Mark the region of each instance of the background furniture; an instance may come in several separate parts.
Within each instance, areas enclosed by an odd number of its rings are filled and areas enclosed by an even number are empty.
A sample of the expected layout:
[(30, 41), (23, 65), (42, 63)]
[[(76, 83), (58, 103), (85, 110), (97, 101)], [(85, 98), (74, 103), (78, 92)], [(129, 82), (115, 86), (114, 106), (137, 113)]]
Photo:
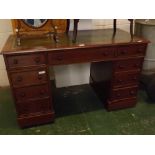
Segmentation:
[(148, 39), (152, 42), (148, 45), (147, 52), (147, 53), (144, 60), (143, 71), (143, 73), (140, 80), (142, 84), (143, 84), (146, 91), (148, 95), (149, 99), (152, 99), (150, 100), (155, 101), (155, 94), (154, 96), (155, 88), (155, 55), (155, 36), (155, 20), (153, 19), (137, 19), (139, 20), (135, 20), (135, 33), (137, 36), (144, 37), (147, 39)]
[[(80, 20), (78, 19), (74, 19), (73, 35), (73, 40), (72, 38), (73, 42), (74, 44), (76, 41), (78, 29), (78, 24)], [(130, 31), (131, 39), (133, 36), (133, 24), (134, 20), (132, 19), (128, 19), (130, 23)], [(117, 19), (113, 19), (113, 35), (117, 34), (116, 33), (117, 25)], [(67, 23), (66, 34), (68, 34), (70, 26), (70, 19), (67, 19)]]
[(145, 58), (143, 68), (143, 72), (148, 74), (148, 73), (150, 74), (155, 73), (155, 66), (154, 68), (155, 64), (155, 37), (154, 38), (155, 34), (155, 20), (153, 19), (148, 19), (150, 20), (144, 19), (137, 19), (139, 20), (135, 20), (135, 35), (141, 37), (145, 38), (149, 40), (150, 40), (150, 44), (148, 46), (147, 52), (148, 51)]
[(70, 32), (67, 36), (65, 33), (62, 37), (62, 41), (57, 44), (49, 38), (45, 37), (39, 38), (23, 39), (20, 47), (16, 43), (16, 35), (10, 35), (2, 51), (4, 58), (12, 92), (15, 103), (17, 114), (17, 119), (20, 127), (24, 127), (46, 123), (54, 120), (53, 98), (51, 84), (49, 78), (49, 67), (56, 65), (64, 65), (76, 63), (91, 62), (90, 75), (90, 83), (95, 92), (101, 99), (103, 103), (108, 110), (115, 110), (135, 106), (138, 87), (139, 78), (148, 41), (134, 36), (131, 38), (130, 34), (121, 30), (117, 29), (117, 33), (113, 37), (113, 29), (105, 29), (103, 30), (95, 30), (79, 31), (76, 43), (72, 43), (72, 35)]
[[(21, 39), (27, 37), (27, 38), (38, 37), (43, 36), (43, 35), (54, 39), (56, 43), (57, 42), (59, 41), (58, 34), (61, 33), (65, 33), (66, 31), (67, 24), (67, 20), (63, 19), (46, 19), (44, 23), (39, 25), (40, 26), (34, 26), (29, 23), (26, 23), (26, 19), (14, 19), (12, 20), (13, 32), (16, 34), (17, 38), (17, 45), (20, 45), (21, 43)], [(35, 19), (30, 19), (33, 20)], [(37, 20), (39, 20), (38, 18)]]

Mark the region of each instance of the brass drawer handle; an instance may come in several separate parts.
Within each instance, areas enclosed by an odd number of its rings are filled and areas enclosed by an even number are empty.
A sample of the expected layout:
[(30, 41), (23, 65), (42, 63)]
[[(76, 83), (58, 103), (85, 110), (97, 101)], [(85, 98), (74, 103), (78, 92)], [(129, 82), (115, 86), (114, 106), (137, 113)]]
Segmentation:
[(37, 57), (33, 60), (37, 63), (41, 62), (40, 61), (40, 57)]
[(20, 76), (18, 76), (17, 79), (18, 82), (20, 82), (24, 79)]

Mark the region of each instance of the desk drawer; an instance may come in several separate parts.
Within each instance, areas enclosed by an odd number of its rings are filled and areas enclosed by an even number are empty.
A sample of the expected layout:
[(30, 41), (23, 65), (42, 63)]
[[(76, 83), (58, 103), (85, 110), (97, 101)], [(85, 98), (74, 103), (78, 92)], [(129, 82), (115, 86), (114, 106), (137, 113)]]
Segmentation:
[(38, 100), (28, 101), (22, 102), (18, 102), (17, 105), (17, 111), (19, 116), (26, 115), (34, 114), (39, 113), (45, 113), (49, 111), (50, 113), (52, 110), (52, 102), (51, 104), (49, 98), (46, 99)]
[(114, 66), (115, 70), (115, 72), (123, 71), (134, 70), (141, 70), (141, 69), (143, 62), (143, 58), (137, 58), (135, 59), (130, 59), (124, 60), (120, 60), (116, 62), (115, 62)]
[(5, 57), (7, 58), (8, 67), (11, 68), (26, 67), (32, 66), (36, 66), (44, 64), (46, 64), (45, 55), (44, 53), (39, 53), (35, 54), (31, 54), (15, 55)]
[(79, 49), (59, 51), (50, 53), (49, 54), (48, 59), (49, 57), (49, 64), (52, 65), (66, 64), (75, 63), (94, 61), (102, 60), (111, 59), (115, 57), (115, 48), (92, 48), (88, 49)]
[(129, 46), (122, 46), (118, 48), (117, 55), (117, 56), (121, 57), (119, 56), (126, 57), (134, 55), (132, 56), (136, 55), (143, 56), (145, 55), (146, 48), (146, 45), (133, 45), (131, 46), (127, 45)]
[(14, 88), (19, 87), (28, 86), (35, 85), (39, 85), (47, 82), (48, 79), (47, 74), (47, 70), (45, 68), (41, 68), (43, 69), (40, 69), (32, 71), (26, 71), (11, 73), (11, 79), (13, 87), (16, 87)]
[(116, 100), (125, 98), (136, 97), (138, 89), (138, 87), (136, 86), (134, 87), (130, 87), (117, 89), (113, 89), (111, 92), (110, 100), (111, 99), (112, 100)]
[(112, 81), (113, 87), (120, 87), (128, 85), (134, 85), (138, 84), (139, 79), (140, 75), (140, 70), (139, 72), (135, 71), (137, 72), (125, 72), (121, 73), (123, 72), (117, 73), (115, 73), (115, 74)]
[(108, 110), (116, 110), (124, 108), (134, 107), (135, 106), (137, 101), (136, 97), (132, 98), (130, 98), (122, 100), (110, 101), (109, 100), (107, 105), (108, 106), (106, 106)]
[(15, 95), (17, 102), (22, 101), (28, 100), (31, 99), (44, 98), (50, 96), (49, 91), (48, 85), (46, 84), (47, 85), (42, 85), (29, 87), (19, 88), (15, 89)]

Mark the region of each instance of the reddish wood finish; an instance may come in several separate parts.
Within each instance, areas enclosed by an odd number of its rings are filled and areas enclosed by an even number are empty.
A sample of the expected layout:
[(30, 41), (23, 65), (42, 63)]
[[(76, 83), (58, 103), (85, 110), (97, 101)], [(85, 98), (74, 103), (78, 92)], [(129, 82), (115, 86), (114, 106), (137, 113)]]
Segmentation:
[(116, 88), (124, 86), (136, 85), (138, 82), (140, 74), (140, 71), (127, 71), (123, 72), (119, 72), (114, 74), (114, 77), (112, 83), (113, 87)]
[(134, 97), (137, 95), (138, 86), (134, 85), (136, 86), (130, 87), (125, 87), (116, 89), (112, 89), (110, 95), (109, 100), (118, 100), (123, 98), (127, 98)]
[(19, 117), (24, 116), (33, 115), (31, 114), (35, 115), (33, 114), (44, 113), (49, 112), (53, 109), (52, 108), (49, 98), (42, 98), (44, 99), (35, 100), (31, 100), (19, 102), (17, 102), (18, 110), (17, 114), (18, 114)]
[(46, 38), (39, 38), (27, 40), (22, 40), (21, 46), (16, 46), (16, 36), (11, 35), (3, 48), (2, 53), (4, 55), (7, 71), (18, 116), (17, 120), (20, 126), (24, 127), (42, 124), (54, 121), (54, 111), (53, 107), (51, 89), (49, 75), (49, 67), (55, 65), (87, 62), (91, 62), (90, 77), (90, 82), (93, 87), (96, 94), (100, 97), (102, 101), (106, 103), (105, 106), (108, 110), (114, 110), (122, 108), (133, 107), (136, 103), (136, 99), (138, 87), (138, 81), (142, 66), (143, 61), (145, 54), (148, 41), (141, 38), (132, 37), (126, 32), (118, 30), (114, 38), (112, 29), (108, 29), (106, 30), (97, 30), (79, 31), (76, 39), (76, 43), (72, 43), (72, 34), (63, 34), (61, 42), (58, 43), (52, 42)]
[(17, 118), (18, 122), (18, 123), (22, 129), (23, 128), (33, 126), (44, 124), (53, 122), (54, 120), (54, 112), (48, 112), (46, 113), (33, 115), (29, 115), (24, 117), (23, 115), (23, 117), (19, 117)]
[(74, 63), (85, 62), (96, 61), (100, 61), (104, 59), (106, 62), (106, 60), (110, 60), (114, 58), (115, 56), (115, 51), (113, 47), (104, 47), (100, 48), (96, 48), (80, 49), (70, 49), (66, 51), (60, 50), (62, 51), (58, 51), (51, 53), (49, 53), (48, 57), (49, 65), (56, 65), (67, 64)]
[(141, 70), (142, 65), (143, 61), (143, 56), (142, 58), (140, 57), (141, 58), (135, 57), (134, 58), (130, 59), (132, 58), (125, 59), (118, 61), (115, 62), (114, 67), (114, 71), (117, 72), (126, 71), (137, 70)]
[(136, 57), (136, 55), (141, 56), (143, 56), (144, 55), (146, 50), (144, 49), (146, 49), (146, 45), (130, 45), (128, 46), (123, 46), (119, 47), (118, 51), (117, 52), (117, 56), (127, 57), (135, 55)]
[(17, 102), (19, 102), (32, 99), (37, 99), (46, 97), (50, 96), (49, 87), (48, 89), (48, 84), (42, 84), (44, 85), (39, 85), (27, 87), (19, 88), (14, 89), (15, 93), (15, 95)]
[(45, 54), (43, 53), (36, 53), (34, 54), (30, 54), (32, 55), (27, 54), (19, 55), (12, 55), (7, 57), (8, 68), (10, 69), (17, 68), (25, 67), (30, 66), (34, 67), (35, 66), (39, 66), (44, 64), (45, 65), (47, 63), (45, 58)]
[[(36, 70), (29, 70), (17, 72), (10, 73), (10, 74), (12, 81), (14, 89), (15, 88), (27, 86), (42, 84), (47, 83), (48, 79), (47, 74), (45, 73), (47, 73), (47, 69), (45, 68), (40, 68)], [(45, 72), (44, 74), (39, 74), (39, 72)]]
[(115, 110), (127, 108), (134, 107), (135, 106), (137, 101), (136, 97), (132, 98), (127, 98), (120, 100), (118, 100), (108, 101), (106, 105), (107, 110), (112, 111), (110, 110)]

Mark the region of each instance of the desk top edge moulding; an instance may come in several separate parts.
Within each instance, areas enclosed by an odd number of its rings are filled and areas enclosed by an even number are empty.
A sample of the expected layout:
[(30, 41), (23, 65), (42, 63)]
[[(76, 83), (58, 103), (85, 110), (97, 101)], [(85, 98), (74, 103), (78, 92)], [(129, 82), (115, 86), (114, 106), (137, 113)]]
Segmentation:
[(55, 43), (54, 39), (52, 40), (46, 37), (29, 38), (23, 39), (21, 45), (20, 43), (20, 47), (17, 43), (16, 45), (17, 37), (15, 34), (9, 36), (9, 37), (4, 46), (2, 50), (2, 54), (8, 55), (9, 54), (17, 54), (22, 51), (25, 53), (33, 52), (38, 51), (43, 51), (48, 50), (49, 52), (53, 52), (57, 50), (68, 49), (78, 49), (85, 48), (100, 47), (112, 45), (115, 46), (119, 45), (134, 44), (145, 43), (149, 43), (149, 41), (145, 39), (139, 37), (133, 36), (131, 39), (131, 35), (129, 33), (119, 29), (117, 29), (117, 33), (113, 37), (113, 29), (100, 29), (98, 30), (79, 30), (78, 33), (77, 37), (76, 42), (73, 43), (72, 38), (73, 40), (72, 32), (69, 32), (66, 36), (65, 32), (62, 37), (61, 35), (61, 40), (59, 43)]
[[(133, 107), (137, 104), (137, 95), (139, 80), (146, 51), (149, 41), (145, 39), (138, 37), (119, 29), (115, 30), (116, 26), (112, 29), (86, 30), (79, 30), (76, 24), (80, 21), (75, 21), (75, 31), (71, 32), (68, 31), (68, 25), (69, 21), (64, 20), (65, 26), (62, 26), (62, 30), (60, 33), (59, 42), (55, 41), (52, 35), (52, 38), (44, 36), (41, 30), (41, 35), (35, 34), (31, 36), (31, 32), (36, 30), (34, 29), (28, 33), (22, 32), (21, 43), (17, 44), (17, 34), (10, 35), (3, 48), (2, 51), (10, 84), (10, 88), (12, 92), (12, 97), (14, 101), (16, 110), (18, 123), (21, 128), (39, 125), (49, 123), (55, 121), (55, 110), (53, 105), (57, 103), (54, 99), (53, 86), (51, 83), (49, 75), (49, 67), (52, 67), (56, 65), (65, 65), (70, 64), (90, 62), (90, 85), (103, 104), (103, 109), (104, 107), (108, 110), (116, 110)], [(43, 26), (41, 24), (35, 29), (42, 29), (47, 23), (47, 21), (42, 21)], [(46, 28), (45, 32), (49, 32)], [(34, 37), (36, 35), (39, 37)]]

